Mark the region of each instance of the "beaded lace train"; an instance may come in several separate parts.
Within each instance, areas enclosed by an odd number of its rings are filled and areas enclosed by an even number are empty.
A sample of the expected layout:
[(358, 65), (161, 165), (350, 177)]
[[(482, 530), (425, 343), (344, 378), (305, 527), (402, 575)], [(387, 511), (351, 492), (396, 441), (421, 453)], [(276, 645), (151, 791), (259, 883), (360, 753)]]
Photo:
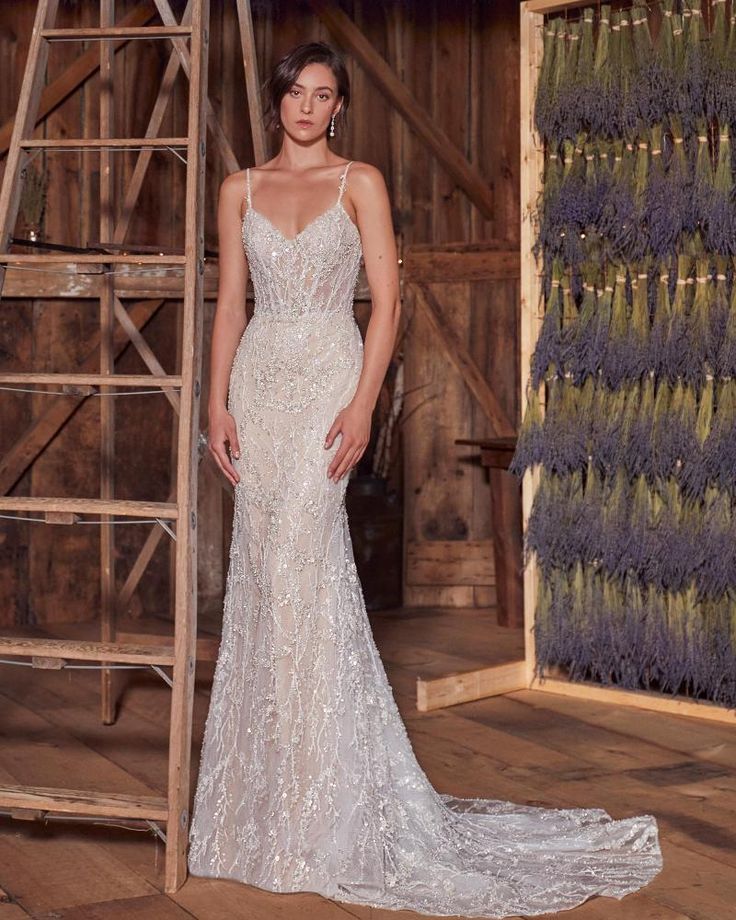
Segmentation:
[(374, 642), (353, 558), (344, 502), (347, 477), (334, 484), (325, 474), (340, 438), (327, 451), (322, 443), (338, 411), (351, 400), (360, 375), (364, 345), (353, 315), (353, 295), (362, 253), (359, 231), (341, 204), (349, 163), (341, 178), (336, 202), (294, 238), (287, 238), (252, 205), (249, 170), (242, 235), (255, 290), (255, 310), (236, 352), (230, 380), (229, 409), (238, 424), (241, 458), (234, 463), (239, 472), (220, 649), (214, 675), (190, 831), (189, 868), (192, 875), (233, 879), (277, 892), (312, 891), (340, 901), (433, 914), (498, 918), (570, 909), (595, 894), (621, 898), (647, 884), (662, 868), (656, 820), (648, 815), (614, 820), (600, 808), (548, 809), (492, 799), (459, 798), (436, 792), (417, 762)]

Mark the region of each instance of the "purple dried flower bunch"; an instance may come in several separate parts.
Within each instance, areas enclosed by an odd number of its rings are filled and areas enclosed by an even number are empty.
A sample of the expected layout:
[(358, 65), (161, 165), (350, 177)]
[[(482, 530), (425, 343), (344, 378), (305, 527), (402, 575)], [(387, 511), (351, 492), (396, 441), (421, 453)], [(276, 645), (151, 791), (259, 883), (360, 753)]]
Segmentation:
[(532, 358), (526, 408), (511, 469), (518, 476), (537, 463), (542, 468), (526, 534), (525, 553), (536, 552), (541, 574), (535, 626), (538, 675), (551, 665), (563, 665), (571, 678), (702, 698), (736, 708), (736, 198), (731, 137), (736, 125), (736, 2), (728, 22), (725, 0), (711, 0), (709, 22), (704, 22), (702, 0), (663, 0), (613, 12), (609, 4), (584, 9), (578, 19), (548, 16), (533, 118), (545, 145), (543, 188), (537, 205), (535, 253), (543, 265), (544, 316)]

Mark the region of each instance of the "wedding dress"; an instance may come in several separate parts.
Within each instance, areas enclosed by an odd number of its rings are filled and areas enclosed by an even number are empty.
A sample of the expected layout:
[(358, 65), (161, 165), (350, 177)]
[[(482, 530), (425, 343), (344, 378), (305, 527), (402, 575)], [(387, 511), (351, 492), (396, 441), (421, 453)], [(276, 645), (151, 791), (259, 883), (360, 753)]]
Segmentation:
[(336, 414), (353, 397), (362, 367), (363, 342), (353, 315), (353, 295), (362, 254), (360, 233), (341, 202), (350, 163), (341, 175), (335, 203), (290, 239), (251, 203), (251, 176), (247, 171), (242, 237), (255, 290), (255, 309), (235, 353), (227, 402), (238, 426), (241, 457), (233, 463), (239, 471), (221, 639), (206, 723), (189, 840), (188, 866), (192, 875), (232, 879), (276, 892), (313, 891), (339, 901), (439, 915), (502, 917), (540, 914), (572, 908), (595, 894), (621, 898), (645, 885), (660, 871), (662, 863), (656, 820), (648, 815), (615, 820), (601, 808), (550, 809), (493, 799), (461, 798), (436, 792), (417, 761), (373, 639), (354, 562), (344, 503), (347, 476), (333, 483), (325, 474), (341, 438), (326, 450), (323, 443)]

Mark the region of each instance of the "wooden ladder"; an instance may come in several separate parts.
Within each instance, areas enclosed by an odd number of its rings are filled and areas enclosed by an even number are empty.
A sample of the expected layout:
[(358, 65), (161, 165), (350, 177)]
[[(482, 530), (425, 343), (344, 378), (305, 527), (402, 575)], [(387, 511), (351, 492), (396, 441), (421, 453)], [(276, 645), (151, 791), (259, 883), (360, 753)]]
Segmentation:
[[(116, 296), (113, 273), (98, 275), (100, 308), (99, 371), (88, 363), (83, 373), (3, 373), (0, 382), (7, 385), (53, 384), (73, 396), (109, 395), (119, 388), (161, 388), (178, 414), (176, 486), (166, 501), (120, 501), (113, 496), (114, 398), (101, 398), (101, 493), (99, 498), (9, 497), (5, 488), (0, 499), (0, 512), (32, 512), (47, 523), (72, 524), (91, 514), (104, 524), (122, 518), (149, 518), (175, 541), (174, 645), (115, 642), (114, 526), (101, 527), (101, 580), (100, 641), (0, 636), (0, 655), (30, 659), (36, 666), (62, 668), (68, 660), (97, 661), (101, 665), (103, 722), (115, 721), (111, 665), (134, 662), (155, 669), (171, 686), (167, 797), (92, 792), (82, 789), (0, 785), (0, 807), (20, 817), (69, 814), (112, 819), (136, 819), (145, 822), (166, 841), (165, 889), (175, 892), (186, 879), (193, 696), (196, 653), (197, 480), (204, 279), (204, 188), (209, 0), (190, 0), (180, 26), (175, 24), (167, 0), (155, 0), (165, 25), (141, 25), (154, 17), (137, 9), (135, 25), (115, 25), (114, 0), (100, 0), (100, 27), (55, 29), (58, 0), (39, 0), (0, 195), (0, 297), (9, 263), (64, 263), (66, 269), (92, 264), (99, 269), (127, 266), (183, 266), (182, 352), (180, 374), (167, 376), (140, 332), (140, 318), (127, 310)], [(20, 202), (24, 168), (33, 150), (98, 149), (100, 153), (100, 239), (122, 242), (129, 215), (116, 227), (113, 223), (112, 148), (163, 149), (186, 149), (185, 254), (129, 254), (114, 245), (70, 257), (69, 252), (9, 253)], [(188, 130), (186, 137), (157, 137), (151, 116), (150, 135), (140, 138), (113, 138), (113, 90), (112, 68), (116, 42), (138, 39), (164, 39), (172, 42), (189, 77)], [(100, 138), (33, 139), (51, 41), (100, 40)], [(152, 373), (137, 375), (115, 375), (115, 356), (128, 337)], [(131, 183), (138, 182), (131, 199), (136, 197), (148, 159), (141, 158)], [(173, 667), (171, 678), (161, 668)]]

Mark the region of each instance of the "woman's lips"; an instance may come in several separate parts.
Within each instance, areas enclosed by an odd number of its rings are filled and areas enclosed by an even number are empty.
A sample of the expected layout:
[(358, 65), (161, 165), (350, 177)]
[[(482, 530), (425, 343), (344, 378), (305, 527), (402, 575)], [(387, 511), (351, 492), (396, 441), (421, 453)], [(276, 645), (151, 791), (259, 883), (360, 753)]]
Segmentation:
[(313, 123), (311, 121), (303, 120), (298, 120), (297, 123), (298, 125), (307, 126), (311, 126)]

